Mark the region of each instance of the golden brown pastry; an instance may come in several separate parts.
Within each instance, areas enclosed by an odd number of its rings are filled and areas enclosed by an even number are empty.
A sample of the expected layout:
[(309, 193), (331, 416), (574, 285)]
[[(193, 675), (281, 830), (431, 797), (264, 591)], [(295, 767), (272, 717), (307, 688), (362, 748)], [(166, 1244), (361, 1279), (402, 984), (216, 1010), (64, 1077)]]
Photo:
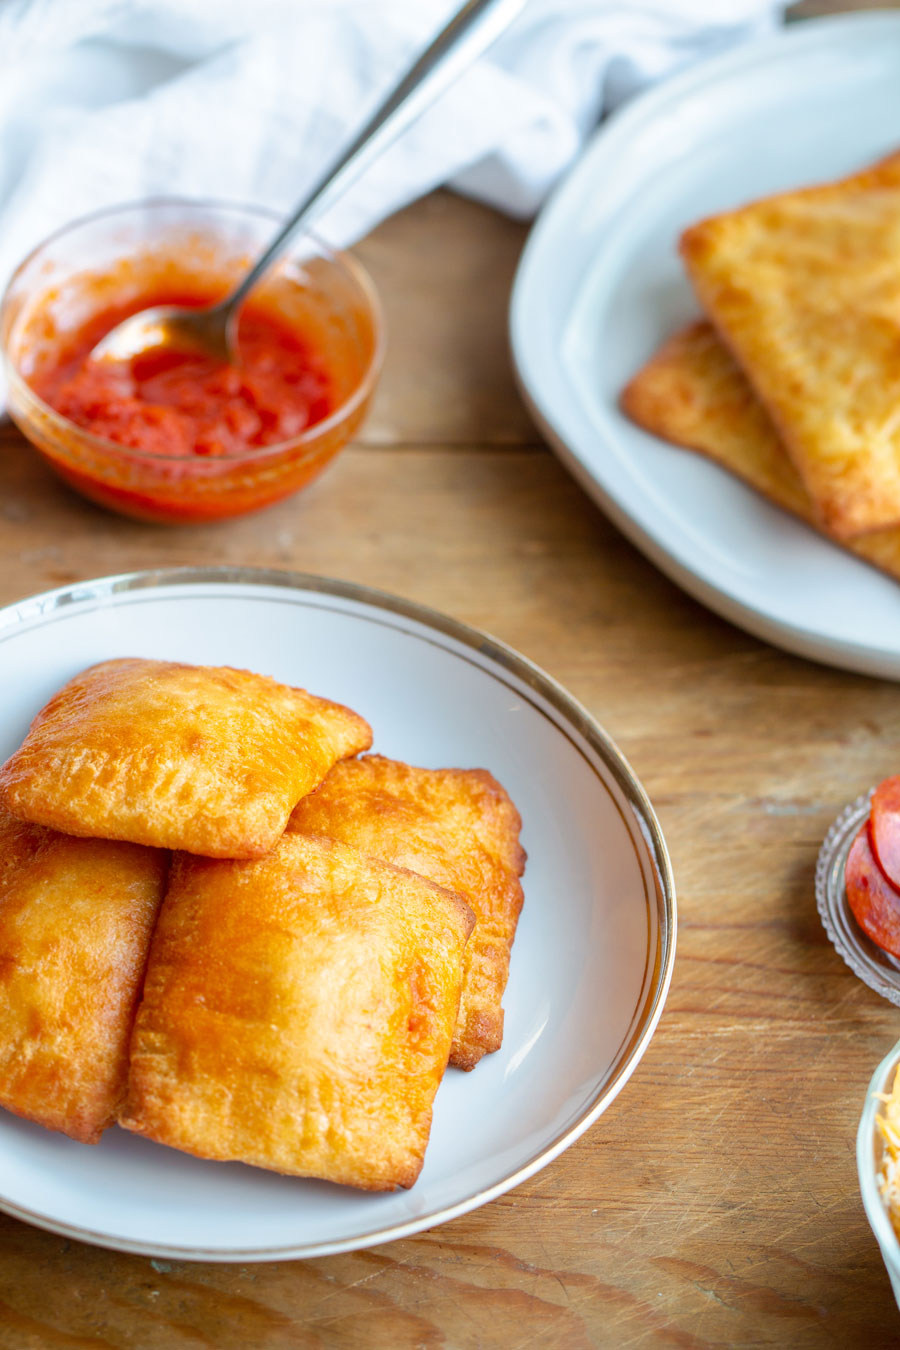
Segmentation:
[(177, 855), (155, 935), (132, 1044), (128, 1098), (119, 1117), (124, 1127), (203, 1158), (237, 1160), (285, 1173), (317, 1177), (370, 1190), (411, 1186), (419, 1174), (430, 1129), (433, 1100), (446, 1064), (459, 1001), (464, 947), (474, 919), (463, 900), (425, 880), (371, 859), (336, 841), (287, 835), (262, 861), (227, 862)]
[[(631, 381), (622, 394), (622, 406), (632, 419), (655, 435), (703, 453), (750, 484), (776, 504), (815, 526), (812, 504), (773, 426), (745, 377), (711, 325), (701, 320), (675, 334)], [(900, 528), (893, 527), (867, 533), (843, 544), (855, 555), (900, 579)]]
[(16, 816), (75, 835), (119, 839), (219, 857), (255, 857), (267, 852), (283, 832), (291, 809), (301, 796), (313, 789), (336, 761), (371, 745), (371, 729), (363, 719), (345, 707), (247, 671), (132, 658), (103, 662), (74, 677), (37, 715), (21, 748), (0, 769), (0, 799)]
[(134, 844), (70, 838), (55, 831), (22, 822), (0, 810), (0, 1106), (85, 1143), (95, 1143), (113, 1119), (123, 1097), (127, 1073), (128, 1043), (157, 911), (162, 898), (169, 855)]
[(773, 420), (809, 496), (819, 522), (834, 536), (844, 539), (900, 521), (900, 249), (900, 154), (836, 183), (781, 194), (705, 220), (684, 232), (681, 253), (703, 308), (735, 356)]
[(371, 855), (416, 872), (464, 896), (476, 916), (476, 926), (466, 951), (462, 1001), (449, 1062), (458, 1067), (471, 1070), (483, 1054), (499, 1049), (503, 1032), (502, 996), (507, 982), (511, 948), (522, 903), (521, 877), (526, 857), (519, 843), (520, 816), (502, 786), (484, 770), (423, 769), (374, 755), (336, 765), (316, 791), (298, 804), (289, 823), (289, 830), (338, 838)]

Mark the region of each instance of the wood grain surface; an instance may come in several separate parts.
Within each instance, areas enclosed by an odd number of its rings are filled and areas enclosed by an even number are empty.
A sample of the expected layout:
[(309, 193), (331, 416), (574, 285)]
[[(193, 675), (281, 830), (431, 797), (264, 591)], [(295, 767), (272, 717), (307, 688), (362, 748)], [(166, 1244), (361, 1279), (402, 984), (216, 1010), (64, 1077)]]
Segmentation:
[(900, 1318), (856, 1189), (854, 1133), (870, 1073), (900, 1033), (900, 1014), (859, 982), (834, 953), (819, 923), (812, 890), (816, 852), (828, 824), (847, 800), (900, 766), (900, 692), (897, 685), (845, 674), (787, 656), (718, 619), (681, 593), (623, 539), (541, 444), (515, 392), (506, 346), (506, 305), (524, 227), (441, 192), (387, 223), (359, 247), (388, 306), (390, 355), (378, 402), (364, 436), (306, 493), (259, 516), (218, 526), (169, 529), (134, 524), (86, 505), (51, 477), (12, 428), (0, 434), (0, 604), (67, 582), (122, 570), (187, 563), (287, 567), (360, 581), (419, 600), (489, 630), (547, 669), (596, 715), (630, 760), (656, 806), (671, 851), (679, 893), (680, 929), (675, 978), (659, 1030), (624, 1093), (578, 1143), (530, 1181), (481, 1210), (407, 1241), (329, 1259), (242, 1266), (152, 1260), (81, 1246), (0, 1215), (0, 1347), (31, 1347), (235, 1347), (510, 1347), (873, 1347), (900, 1344)]

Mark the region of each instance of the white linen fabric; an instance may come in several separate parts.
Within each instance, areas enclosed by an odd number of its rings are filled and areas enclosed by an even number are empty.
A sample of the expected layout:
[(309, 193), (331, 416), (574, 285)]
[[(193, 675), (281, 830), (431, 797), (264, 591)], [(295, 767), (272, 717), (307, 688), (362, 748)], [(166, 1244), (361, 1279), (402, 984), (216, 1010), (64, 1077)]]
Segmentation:
[[(262, 204), (284, 212), (294, 205), (460, 0), (0, 0), (0, 287), (25, 252), (60, 224), (101, 207), (150, 195), (207, 196)], [(446, 182), (520, 217), (532, 214), (600, 118), (642, 87), (687, 63), (776, 25), (782, 9), (772, 0), (531, 0), (503, 36), (350, 191), (316, 227), (321, 235), (339, 246), (355, 240), (405, 203)]]

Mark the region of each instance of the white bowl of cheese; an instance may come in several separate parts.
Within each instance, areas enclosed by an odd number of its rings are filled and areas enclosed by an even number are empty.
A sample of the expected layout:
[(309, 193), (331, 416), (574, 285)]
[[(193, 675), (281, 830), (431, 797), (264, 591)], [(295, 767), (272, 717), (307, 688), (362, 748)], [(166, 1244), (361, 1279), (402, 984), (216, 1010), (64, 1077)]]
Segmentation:
[(862, 1200), (869, 1222), (878, 1242), (892, 1285), (896, 1301), (900, 1308), (900, 1041), (878, 1065), (870, 1082), (857, 1134), (857, 1166)]

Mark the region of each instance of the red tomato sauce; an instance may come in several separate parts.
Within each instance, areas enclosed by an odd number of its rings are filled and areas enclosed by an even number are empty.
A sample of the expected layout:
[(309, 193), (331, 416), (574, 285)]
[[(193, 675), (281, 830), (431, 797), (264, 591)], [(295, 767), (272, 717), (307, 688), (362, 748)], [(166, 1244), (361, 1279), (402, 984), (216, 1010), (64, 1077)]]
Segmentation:
[[(95, 435), (154, 455), (172, 457), (218, 457), (242, 454), (288, 441), (329, 416), (339, 403), (329, 371), (303, 334), (251, 301), (241, 311), (234, 365), (200, 355), (159, 349), (123, 362), (94, 362), (89, 355), (95, 344), (128, 313), (114, 308), (95, 315), (64, 342), (52, 363), (34, 374), (29, 382), (43, 400), (74, 423)], [(131, 311), (160, 304), (204, 306), (212, 301), (206, 296), (167, 292), (145, 295)]]

